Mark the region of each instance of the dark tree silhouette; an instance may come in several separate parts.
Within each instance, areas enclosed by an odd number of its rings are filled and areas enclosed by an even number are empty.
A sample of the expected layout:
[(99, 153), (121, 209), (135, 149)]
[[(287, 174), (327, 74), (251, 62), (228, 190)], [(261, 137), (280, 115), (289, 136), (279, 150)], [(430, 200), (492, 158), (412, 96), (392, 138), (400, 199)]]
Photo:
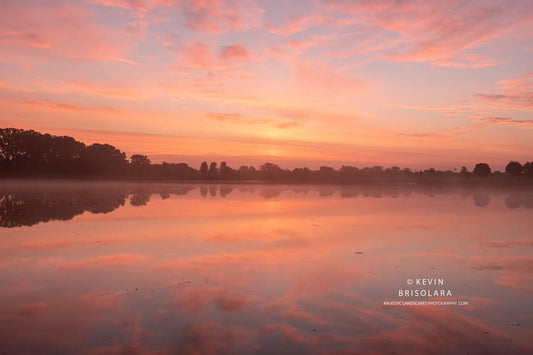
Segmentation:
[(149, 173), (150, 169), (151, 162), (149, 158), (145, 155), (137, 154), (135, 154), (131, 156), (130, 161), (131, 172), (135, 175), (139, 177), (140, 176), (145, 176)]
[(271, 180), (280, 180), (282, 179), (284, 175), (284, 171), (277, 165), (272, 163), (267, 162), (261, 166), (259, 170), (263, 177), (263, 178)]
[(152, 165), (151, 168), (153, 178), (170, 179), (188, 180), (192, 180), (206, 177), (199, 176), (199, 172), (185, 163), (169, 163), (163, 162), (163, 165)]
[(204, 178), (207, 177), (208, 173), (208, 165), (206, 161), (202, 162), (199, 173), (200, 173), (200, 176)]
[(145, 155), (137, 154), (135, 154), (131, 156), (130, 160), (132, 165), (135, 166), (148, 166), (151, 164), (151, 160)]
[[(198, 171), (184, 163), (171, 163), (153, 164), (146, 155), (133, 154), (129, 163), (125, 154), (110, 144), (95, 143), (87, 146), (71, 137), (43, 134), (35, 131), (12, 128), (0, 129), (0, 177), (100, 177), (113, 179), (122, 178), (131, 178), (151, 180), (248, 180), (284, 182), (335, 183), (349, 184), (367, 183), (401, 183), (434, 184), (442, 183), (487, 184), (526, 183), (531, 183), (533, 175), (533, 162), (525, 163), (523, 167), (517, 162), (510, 162), (506, 168), (507, 174), (493, 173), (487, 163), (478, 163), (471, 174), (463, 166), (459, 173), (450, 170), (440, 171), (433, 168), (417, 171), (395, 166), (388, 168), (378, 166), (359, 168), (351, 166), (343, 166), (338, 170), (332, 167), (322, 166), (317, 170), (312, 170), (306, 167), (299, 167), (289, 171), (271, 162), (264, 163), (257, 171), (254, 167), (242, 166), (237, 170), (233, 169), (223, 160), (218, 168), (216, 161), (209, 164), (204, 160)], [(523, 175), (529, 179), (510, 179), (507, 175)], [(479, 177), (491, 177), (484, 180), (468, 178), (472, 175)]]
[(533, 178), (533, 162), (526, 162), (523, 167), (523, 171), (524, 175), (528, 177)]
[(318, 178), (324, 180), (335, 180), (337, 175), (336, 171), (332, 167), (322, 166), (319, 169), (318, 174)]
[(488, 164), (484, 163), (478, 163), (477, 165), (476, 163), (474, 170), (473, 169), (473, 174), (480, 177), (485, 177), (490, 176), (491, 172), (491, 170)]
[(294, 181), (300, 181), (305, 182), (314, 180), (313, 179), (313, 173), (309, 168), (305, 167), (306, 168), (297, 168), (293, 169), (292, 173), (292, 177)]
[(2, 162), (7, 166), (13, 166), (15, 161), (19, 158), (25, 155), (24, 145), (22, 134), (23, 130), (12, 128), (0, 129), (0, 157), (2, 158)]
[(221, 161), (219, 172), (221, 180), (222, 179), (228, 179), (233, 177), (234, 175), (234, 170), (229, 167), (225, 161), (223, 161), (222, 163)]
[(520, 176), (522, 173), (524, 169), (524, 168), (520, 163), (515, 161), (512, 161), (508, 163), (505, 168), (506, 173), (507, 173), (513, 176)]
[(23, 130), (11, 128), (0, 129), (0, 162), (5, 170), (32, 171), (44, 172), (48, 171), (63, 172), (70, 172), (78, 170), (82, 165), (81, 157), (85, 149), (85, 145), (83, 143), (76, 141), (71, 137), (62, 137), (39, 133), (32, 130)]
[(117, 173), (123, 171), (127, 163), (126, 156), (125, 154), (113, 146), (108, 144), (102, 144), (96, 143), (86, 147), (88, 148), (84, 151), (83, 158), (84, 162), (89, 171), (93, 172), (108, 173)]
[(218, 170), (217, 163), (215, 162), (211, 162), (209, 166), (208, 176), (213, 179), (217, 177), (218, 175)]

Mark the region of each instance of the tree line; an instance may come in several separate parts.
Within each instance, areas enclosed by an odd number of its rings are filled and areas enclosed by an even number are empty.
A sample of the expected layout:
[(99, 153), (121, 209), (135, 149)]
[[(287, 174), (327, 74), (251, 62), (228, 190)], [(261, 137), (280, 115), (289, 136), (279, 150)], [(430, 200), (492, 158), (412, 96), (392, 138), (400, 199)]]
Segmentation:
[(250, 180), (288, 182), (327, 182), (334, 183), (409, 182), (468, 181), (484, 179), (495, 181), (533, 181), (533, 162), (520, 163), (513, 160), (506, 165), (505, 172), (493, 171), (487, 163), (477, 163), (471, 172), (465, 167), (458, 171), (440, 171), (432, 168), (416, 171), (406, 168), (393, 167), (385, 168), (378, 166), (359, 168), (352, 166), (342, 166), (339, 170), (324, 165), (317, 170), (312, 170), (306, 167), (289, 170), (268, 162), (262, 165), (257, 169), (252, 166), (242, 166), (238, 169), (230, 167), (226, 162), (202, 162), (198, 170), (185, 163), (171, 163), (153, 164), (146, 155), (134, 154), (128, 160), (125, 153), (112, 145), (96, 143), (87, 145), (68, 136), (55, 136), (34, 131), (12, 128), (2, 128), (0, 132), (0, 175), (6, 177), (84, 177), (125, 178), (155, 180), (161, 179), (182, 180)]

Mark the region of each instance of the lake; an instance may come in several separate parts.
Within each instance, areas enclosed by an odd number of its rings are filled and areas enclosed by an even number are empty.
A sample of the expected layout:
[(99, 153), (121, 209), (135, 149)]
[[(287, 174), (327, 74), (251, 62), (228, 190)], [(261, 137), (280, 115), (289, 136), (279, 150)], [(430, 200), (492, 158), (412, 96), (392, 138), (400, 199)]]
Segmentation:
[(533, 190), (400, 186), (339, 186), (227, 184), (187, 184), (44, 181), (0, 181), (0, 352), (7, 354), (117, 354), (174, 354), (417, 353), (521, 354), (533, 353), (532, 332), (533, 310)]

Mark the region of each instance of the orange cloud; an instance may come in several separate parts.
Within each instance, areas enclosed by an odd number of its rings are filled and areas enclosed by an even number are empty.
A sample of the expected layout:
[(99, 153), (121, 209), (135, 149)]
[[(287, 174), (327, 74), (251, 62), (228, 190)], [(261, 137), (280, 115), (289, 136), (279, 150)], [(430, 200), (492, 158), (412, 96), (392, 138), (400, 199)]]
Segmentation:
[(296, 121), (280, 121), (272, 119), (266, 118), (247, 118), (240, 114), (236, 113), (216, 113), (212, 112), (207, 114), (208, 118), (221, 122), (226, 122), (230, 123), (250, 125), (251, 124), (267, 124), (280, 129), (291, 128), (300, 126), (300, 123)]
[(98, 106), (82, 105), (55, 101), (51, 100), (41, 99), (29, 97), (18, 97), (16, 98), (4, 99), (0, 99), (2, 101), (6, 102), (19, 104), (25, 106), (34, 107), (52, 110), (71, 111), (83, 111), (90, 112), (111, 113), (119, 111), (113, 107), (105, 106)]
[(487, 117), (480, 119), (484, 122), (491, 124), (505, 124), (522, 125), (526, 126), (533, 125), (533, 120), (527, 120), (515, 119), (507, 117)]

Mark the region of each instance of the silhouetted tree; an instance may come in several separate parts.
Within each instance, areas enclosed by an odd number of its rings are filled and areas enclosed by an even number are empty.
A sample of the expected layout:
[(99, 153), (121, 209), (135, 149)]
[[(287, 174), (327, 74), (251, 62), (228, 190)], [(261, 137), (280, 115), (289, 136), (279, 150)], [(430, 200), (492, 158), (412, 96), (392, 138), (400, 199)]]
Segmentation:
[(490, 166), (486, 163), (478, 163), (477, 165), (476, 163), (474, 170), (473, 169), (473, 174), (480, 177), (485, 177), (490, 176), (491, 172)]
[[(311, 170), (307, 167), (285, 170), (275, 164), (268, 162), (263, 164), (258, 171), (253, 167), (241, 166), (238, 170), (234, 170), (223, 160), (218, 169), (216, 161), (209, 164), (205, 160), (198, 171), (184, 163), (171, 163), (153, 164), (146, 155), (138, 154), (132, 155), (130, 164), (126, 159), (126, 155), (112, 145), (97, 143), (87, 146), (71, 137), (44, 134), (31, 130), (5, 128), (0, 130), (0, 173), (4, 176), (48, 176), (52, 174), (82, 176), (86, 175), (112, 177), (123, 177), (134, 176), (146, 179), (168, 179), (185, 180), (206, 179), (284, 181), (304, 182), (353, 183), (396, 182), (433, 183), (445, 181), (456, 182), (459, 176), (467, 177), (471, 175), (464, 166), (459, 173), (450, 170), (439, 171), (432, 168), (421, 171), (413, 171), (395, 166), (388, 168), (377, 166), (361, 168), (343, 165), (339, 170), (323, 165), (317, 170)], [(511, 161), (506, 168), (507, 174), (533, 177), (533, 165), (530, 161), (522, 166), (517, 162)], [(491, 182), (504, 182), (508, 180), (492, 172), (487, 163), (480, 163), (475, 166), (473, 173), (477, 176), (492, 176)], [(478, 203), (482, 204), (483, 198), (477, 198)]]
[(158, 176), (165, 179), (193, 180), (199, 178), (199, 172), (193, 168), (188, 166), (188, 164), (184, 163), (170, 163), (163, 162), (163, 165), (152, 165), (151, 168), (154, 176)]
[(238, 171), (238, 175), (240, 179), (244, 180), (246, 179), (250, 179), (250, 175), (248, 166), (241, 166)]
[(87, 147), (82, 157), (83, 162), (88, 171), (95, 173), (95, 172), (106, 173), (117, 173), (123, 171), (127, 163), (125, 154), (118, 149), (111, 145), (95, 143)]
[(208, 174), (208, 165), (206, 161), (203, 161), (201, 164), (200, 170), (199, 172), (201, 177), (206, 178)]
[(318, 174), (318, 178), (323, 181), (334, 181), (336, 178), (337, 173), (336, 172), (332, 167), (322, 166), (319, 169)]
[(506, 173), (507, 173), (514, 176), (519, 176), (521, 175), (523, 170), (524, 170), (523, 166), (518, 162), (514, 161), (512, 161), (508, 163), (505, 168)]
[(261, 174), (262, 178), (270, 180), (279, 180), (283, 178), (283, 171), (278, 165), (271, 163), (267, 162), (261, 166), (259, 170)]
[(356, 167), (350, 166), (342, 166), (340, 170), (339, 169), (339, 174), (341, 181), (346, 183), (349, 182), (354, 182), (360, 179), (360, 171), (361, 170)]
[(132, 165), (137, 166), (147, 166), (151, 164), (151, 160), (145, 155), (137, 154), (135, 154), (131, 156), (130, 160)]
[(292, 173), (292, 177), (294, 181), (310, 181), (313, 177), (313, 173), (309, 168), (305, 167), (306, 168), (297, 168), (293, 169)]
[(227, 179), (233, 177), (234, 173), (234, 170), (229, 167), (225, 161), (222, 161), (220, 165), (220, 171), (219, 169), (220, 177), (223, 179)]
[(151, 160), (145, 155), (137, 154), (135, 154), (130, 157), (130, 164), (132, 171), (132, 173), (138, 176), (146, 176), (150, 169)]
[(15, 161), (19, 158), (25, 154), (24, 147), (24, 143), (22, 139), (22, 134), (23, 130), (12, 128), (6, 128), (0, 130), (0, 155), (5, 165), (9, 166), (9, 167), (13, 166)]
[(533, 162), (526, 162), (523, 167), (523, 173), (525, 176), (533, 178)]
[(216, 178), (218, 175), (218, 170), (217, 163), (215, 162), (211, 162), (209, 166), (209, 169), (208, 174), (210, 178)]

